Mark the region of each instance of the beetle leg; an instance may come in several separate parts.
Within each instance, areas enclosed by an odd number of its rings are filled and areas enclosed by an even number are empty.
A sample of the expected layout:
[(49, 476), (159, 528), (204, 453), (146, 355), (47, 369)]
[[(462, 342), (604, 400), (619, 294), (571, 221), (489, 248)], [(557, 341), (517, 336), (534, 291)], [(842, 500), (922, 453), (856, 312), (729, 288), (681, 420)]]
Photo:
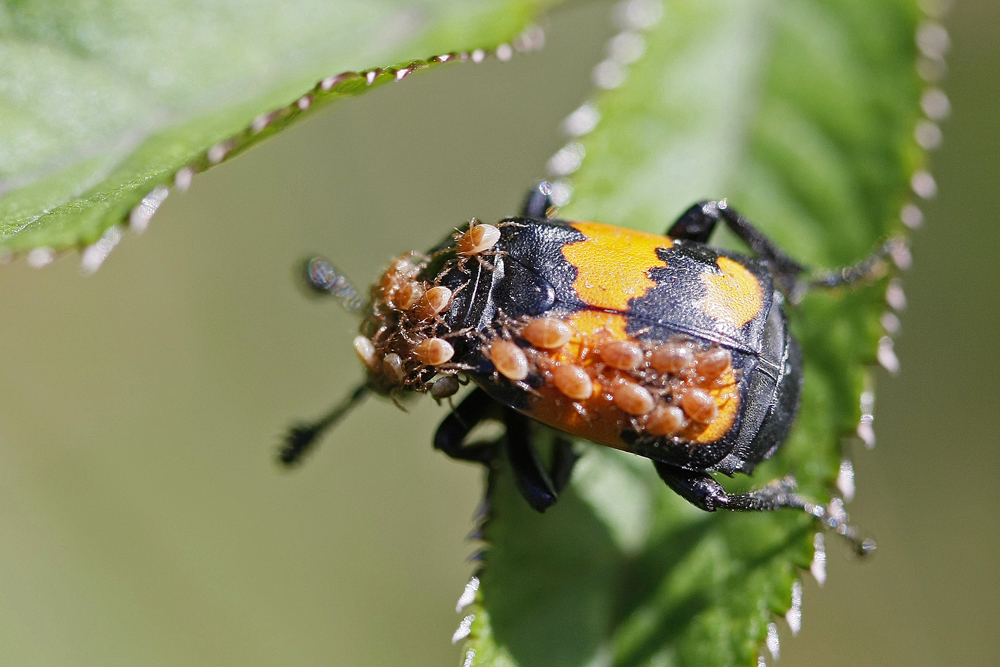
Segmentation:
[(439, 425), (434, 438), (434, 447), (453, 459), (488, 464), (494, 459), (496, 452), (495, 443), (474, 443), (466, 446), (464, 442), (465, 438), (477, 424), (484, 420), (498, 404), (481, 389), (477, 388), (464, 399)]
[(557, 493), (561, 493), (568, 483), (570, 479), (574, 466), (580, 457), (574, 450), (573, 443), (570, 439), (559, 436), (556, 436), (554, 446), (552, 467), (550, 475), (554, 488)]
[(666, 234), (672, 238), (707, 243), (718, 222), (723, 222), (753, 250), (761, 260), (768, 264), (772, 275), (784, 293), (790, 294), (794, 291), (799, 275), (805, 271), (804, 267), (793, 260), (777, 245), (745, 218), (727, 205), (726, 200), (720, 201), (704, 201), (691, 206), (671, 227)]
[(726, 505), (728, 501), (728, 497), (723, 487), (707, 473), (700, 473), (688, 471), (654, 460), (654, 465), (661, 479), (675, 492), (689, 502), (699, 508), (706, 511), (713, 511)]
[(538, 181), (529, 192), (523, 204), (521, 215), (526, 218), (541, 219), (545, 219), (549, 218), (548, 211), (555, 207), (550, 197), (551, 189), (551, 185), (546, 181)]
[(717, 214), (711, 215), (712, 209), (708, 208), (709, 204), (716, 204), (716, 202), (706, 202), (697, 203), (693, 205), (679, 217), (667, 231), (667, 236), (676, 239), (681, 239), (703, 243), (707, 243), (720, 218)]
[(530, 429), (530, 424), (527, 417), (511, 409), (506, 409), (504, 417), (506, 432), (506, 446), (508, 456), (519, 490), (531, 507), (542, 513), (557, 500), (558, 493), (549, 474), (545, 469), (534, 444)]
[(790, 258), (773, 242), (744, 217), (722, 201), (700, 201), (685, 212), (668, 231), (669, 237), (706, 243), (718, 222), (723, 222), (756, 252), (759, 258), (768, 263), (772, 274), (782, 291), (789, 295), (793, 303), (797, 302), (806, 291), (813, 288), (833, 288), (860, 282), (870, 282), (884, 274), (887, 259), (905, 250), (905, 240), (896, 237), (888, 239), (868, 256), (855, 264), (846, 267), (815, 273), (805, 280), (800, 281), (800, 276), (807, 269)]
[[(519, 490), (532, 507), (541, 512), (556, 502), (559, 493), (568, 481), (577, 458), (572, 449), (572, 442), (563, 438), (557, 438), (553, 455), (552, 473), (545, 470), (532, 440), (529, 418), (509, 408), (503, 408), (502, 418), (506, 428), (506, 448)], [(488, 417), (495, 416), (499, 405), (481, 389), (477, 388), (464, 399), (440, 424), (434, 438), (434, 447), (454, 459), (482, 463), (489, 466), (497, 453), (495, 442), (465, 444), (464, 440), (476, 425)]]
[(669, 487), (694, 505), (706, 511), (725, 509), (736, 511), (770, 511), (785, 508), (799, 509), (821, 520), (826, 526), (847, 539), (858, 555), (865, 555), (875, 550), (875, 542), (860, 538), (856, 528), (846, 522), (846, 514), (830, 512), (825, 506), (812, 502), (796, 492), (796, 484), (793, 478), (789, 477), (774, 481), (763, 487), (744, 494), (728, 494), (722, 486), (707, 473), (687, 471), (661, 462), (654, 462), (657, 472)]

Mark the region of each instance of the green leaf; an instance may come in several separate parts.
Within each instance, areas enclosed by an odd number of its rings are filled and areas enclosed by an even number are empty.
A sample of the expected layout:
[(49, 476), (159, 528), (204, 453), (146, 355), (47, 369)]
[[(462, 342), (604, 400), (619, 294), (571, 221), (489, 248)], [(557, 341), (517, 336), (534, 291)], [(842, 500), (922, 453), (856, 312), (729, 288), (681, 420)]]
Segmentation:
[[(594, 220), (662, 233), (695, 200), (725, 197), (798, 259), (820, 269), (849, 264), (870, 253), (885, 236), (900, 233), (899, 213), (908, 196), (908, 180), (922, 157), (912, 140), (920, 93), (914, 37), (920, 14), (910, 0), (674, 0), (665, 4), (662, 18), (643, 33), (645, 55), (625, 70), (625, 82), (592, 101), (601, 116), (596, 128), (580, 140), (586, 156), (566, 184), (573, 196), (559, 217)], [(482, 530), (485, 548), (465, 660), (467, 665), (534, 667), (676, 665), (754, 665), (764, 653), (769, 624), (790, 610), (794, 582), (811, 563), (819, 524), (799, 511), (749, 514), (699, 512), (667, 489), (645, 459), (588, 445), (568, 490), (544, 516), (533, 513), (519, 496), (506, 466), (490, 472), (490, 511)], [(805, 390), (796, 427), (778, 454), (750, 477), (724, 481), (730, 489), (744, 490), (793, 473), (803, 492), (819, 501), (828, 501), (841, 464), (841, 441), (852, 434), (860, 418), (859, 400), (880, 340), (885, 281), (844, 294), (812, 293), (790, 313), (793, 330), (805, 349)]]
[[(357, 95), (412, 71), (439, 65), (431, 56), (493, 46), (515, 39), (546, 0), (424, 0), (420, 2), (297, 0), (290, 2), (191, 3), (174, 0), (152, 3), (139, 0), (74, 1), (56, 4), (29, 1), (0, 6), (0, 251), (22, 251), (43, 245), (57, 250), (93, 244), (111, 227), (130, 217), (141, 227), (175, 183), (184, 187), (192, 175), (243, 151), (295, 121), (341, 97)], [(357, 74), (374, 70), (372, 82)]]

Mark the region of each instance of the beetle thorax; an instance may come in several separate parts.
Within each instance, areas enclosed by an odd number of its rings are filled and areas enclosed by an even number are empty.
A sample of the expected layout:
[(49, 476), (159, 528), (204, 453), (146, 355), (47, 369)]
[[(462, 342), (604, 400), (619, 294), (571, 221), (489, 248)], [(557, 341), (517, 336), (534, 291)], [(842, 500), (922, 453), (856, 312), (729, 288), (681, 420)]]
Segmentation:
[(481, 225), (473, 221), (467, 229), (452, 236), (454, 245), (438, 253), (448, 258), (433, 276), (427, 273), (434, 258), (410, 252), (394, 260), (370, 290), (370, 315), (362, 322), (361, 333), (355, 340), (355, 350), (369, 371), (369, 385), (379, 393), (392, 394), (406, 390), (422, 392), (430, 388), (430, 380), (436, 376), (454, 376), (463, 366), (452, 361), (455, 354), (454, 339), (467, 333), (454, 331), (444, 317), (450, 308), (454, 294), (451, 289), (438, 283), (454, 265), (461, 266), (489, 252), (500, 238), (500, 231), (492, 225)]

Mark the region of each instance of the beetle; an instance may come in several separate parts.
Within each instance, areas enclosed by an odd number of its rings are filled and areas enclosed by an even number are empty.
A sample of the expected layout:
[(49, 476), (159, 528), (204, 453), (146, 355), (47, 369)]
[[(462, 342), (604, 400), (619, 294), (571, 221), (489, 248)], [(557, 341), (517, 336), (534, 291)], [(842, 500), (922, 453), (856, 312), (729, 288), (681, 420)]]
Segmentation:
[[(859, 264), (805, 281), (806, 270), (724, 200), (695, 203), (662, 236), (591, 222), (554, 219), (549, 185), (543, 181), (530, 191), (521, 214), (489, 225), (472, 220), (425, 254), (412, 252), (395, 259), (372, 287), (355, 347), (368, 379), (323, 419), (292, 428), (279, 455), (284, 464), (295, 463), (320, 435), (370, 392), (400, 399), (404, 394), (428, 392), (439, 400), (455, 394), (463, 381), (476, 386), (439, 425), (433, 446), (454, 459), (491, 464), (498, 454), (496, 443), (466, 443), (467, 436), (483, 419), (499, 419), (506, 427), (504, 447), (519, 489), (532, 508), (542, 512), (554, 503), (567, 482), (576, 459), (568, 434), (648, 458), (665, 484), (701, 510), (763, 511), (789, 507), (807, 511), (853, 541), (861, 554), (874, 548), (840, 517), (797, 493), (791, 476), (743, 494), (729, 494), (712, 474), (750, 473), (780, 447), (796, 418), (802, 382), (802, 352), (789, 330), (784, 307), (811, 286), (831, 287), (870, 278), (882, 272), (891, 242)], [(330, 263), (313, 259), (307, 269), (308, 283), (319, 292), (336, 294), (347, 304), (358, 308), (363, 301)], [(532, 420), (559, 430), (550, 466), (543, 465), (534, 444)], [(709, 238), (721, 222), (750, 246), (753, 256), (709, 246)]]

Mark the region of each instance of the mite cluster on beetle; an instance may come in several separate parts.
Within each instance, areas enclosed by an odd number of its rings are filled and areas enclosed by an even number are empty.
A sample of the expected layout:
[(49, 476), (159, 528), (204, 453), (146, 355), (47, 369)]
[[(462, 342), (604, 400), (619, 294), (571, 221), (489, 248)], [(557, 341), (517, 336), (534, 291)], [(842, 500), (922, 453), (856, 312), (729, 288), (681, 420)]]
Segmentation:
[[(296, 461), (318, 436), (370, 391), (394, 398), (406, 392), (429, 392), (436, 400), (453, 396), (467, 379), (477, 386), (440, 425), (433, 444), (453, 458), (489, 463), (499, 454), (497, 443), (465, 443), (472, 428), (483, 419), (498, 418), (508, 428), (503, 444), (521, 492), (532, 506), (541, 511), (555, 502), (576, 459), (571, 441), (558, 437), (552, 465), (546, 469), (534, 448), (531, 421), (651, 459), (664, 482), (701, 509), (770, 510), (786, 507), (803, 509), (853, 541), (861, 554), (875, 546), (858, 538), (841, 513), (834, 513), (796, 493), (794, 480), (787, 477), (745, 494), (729, 494), (709, 473), (750, 473), (758, 463), (770, 457), (786, 437), (797, 413), (801, 383), (801, 353), (787, 326), (783, 303), (810, 286), (800, 279), (805, 270), (723, 201), (695, 204), (663, 236), (593, 223), (569, 222), (548, 217), (554, 209), (545, 183), (528, 196), (523, 215), (488, 225), (474, 220), (425, 254), (408, 253), (394, 260), (371, 289), (355, 348), (369, 379), (323, 420), (293, 429), (281, 454), (284, 462)], [(869, 279), (883, 269), (882, 257), (894, 247), (891, 242), (855, 266), (822, 275), (821, 287)], [(755, 258), (711, 247), (706, 242), (718, 222), (723, 222), (750, 246)], [(318, 290), (345, 289), (332, 267), (318, 272), (312, 264), (311, 283)]]
[(501, 335), (486, 339), (487, 353), (497, 374), (546, 399), (558, 410), (566, 403), (586, 421), (611, 420), (618, 429), (630, 429), (637, 434), (658, 437), (670, 436), (692, 444), (720, 418), (731, 422), (739, 401), (729, 352), (718, 346), (704, 346), (692, 339), (679, 336), (666, 343), (656, 344), (645, 341), (615, 340), (613, 331), (607, 328), (590, 332), (573, 327), (572, 322), (552, 316), (543, 316), (506, 324)]
[[(461, 271), (471, 258), (479, 260), (499, 241), (500, 231), (496, 226), (480, 224), (473, 220), (466, 231), (453, 235), (454, 245), (446, 264), (436, 275), (430, 275), (428, 266), (432, 258), (414, 253), (408, 253), (394, 260), (371, 289), (371, 311), (361, 325), (362, 334), (355, 338), (354, 345), (356, 352), (369, 371), (371, 383), (383, 393), (391, 393), (404, 389), (421, 392), (429, 390), (429, 380), (437, 374), (452, 376), (465, 367), (461, 364), (449, 364), (456, 351), (448, 339), (470, 333), (452, 329), (442, 315), (450, 307), (454, 292), (438, 282), (453, 265)], [(458, 384), (446, 383), (436, 391), (436, 398), (443, 398), (456, 393)], [(444, 387), (455, 387), (450, 393), (444, 391)]]

